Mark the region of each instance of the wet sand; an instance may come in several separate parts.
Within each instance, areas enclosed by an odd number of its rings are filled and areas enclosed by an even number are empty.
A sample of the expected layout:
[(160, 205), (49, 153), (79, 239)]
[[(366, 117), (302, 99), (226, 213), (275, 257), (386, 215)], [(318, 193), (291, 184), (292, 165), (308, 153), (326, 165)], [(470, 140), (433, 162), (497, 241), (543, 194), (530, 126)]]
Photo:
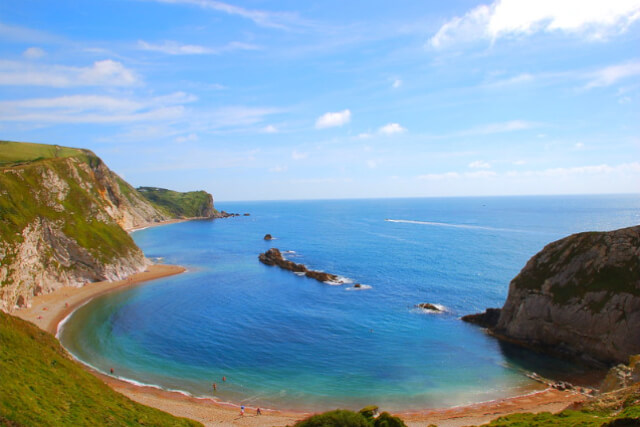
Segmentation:
[[(244, 417), (239, 415), (239, 406), (217, 402), (212, 399), (190, 397), (176, 392), (171, 392), (151, 387), (138, 386), (94, 371), (85, 367), (115, 390), (140, 403), (160, 409), (177, 416), (190, 418), (200, 422), (207, 426), (286, 426), (310, 415), (308, 413), (262, 409), (262, 415), (258, 416), (254, 407), (247, 407)], [(575, 402), (581, 401), (586, 398), (578, 393), (548, 389), (533, 394), (459, 407), (399, 413), (408, 426), (427, 426), (432, 423), (441, 426), (460, 426), (486, 423), (495, 418), (517, 412), (558, 412)], [(32, 322), (42, 329), (56, 335), (59, 323), (77, 308), (94, 297), (125, 287), (136, 286), (144, 282), (185, 272), (184, 267), (169, 265), (152, 265), (144, 272), (138, 273), (120, 281), (91, 283), (80, 288), (64, 287), (48, 294), (35, 297), (30, 307), (21, 309), (11, 314)]]

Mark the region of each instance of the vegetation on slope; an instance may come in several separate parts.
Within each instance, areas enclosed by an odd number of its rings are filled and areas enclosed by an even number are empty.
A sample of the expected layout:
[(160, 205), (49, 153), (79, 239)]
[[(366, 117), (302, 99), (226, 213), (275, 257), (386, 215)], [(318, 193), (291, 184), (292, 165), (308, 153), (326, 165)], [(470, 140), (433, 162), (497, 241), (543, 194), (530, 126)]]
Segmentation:
[(368, 406), (356, 413), (352, 411), (339, 409), (311, 416), (296, 423), (293, 427), (407, 427), (400, 418), (392, 416), (387, 412), (382, 412), (379, 416), (374, 417), (378, 410), (378, 406)]
[(57, 145), (51, 145), (5, 141), (0, 141), (0, 166), (11, 166), (45, 159), (70, 157), (91, 154), (91, 151), (59, 146)]
[(141, 405), (114, 391), (101, 381), (86, 371), (70, 358), (54, 337), (30, 323), (0, 311), (0, 370), (2, 377), (0, 384), (0, 425), (19, 426), (25, 425), (54, 426), (58, 425), (89, 426), (107, 425), (128, 426), (146, 425), (163, 426), (199, 426), (197, 422), (172, 416), (159, 410)]
[[(94, 183), (95, 179), (88, 170), (73, 167), (66, 158), (51, 158), (7, 169), (0, 168), (0, 196), (0, 240), (9, 245), (22, 242), (23, 236), (20, 232), (38, 220), (46, 220), (53, 224), (59, 224), (67, 237), (76, 242), (98, 260), (104, 262), (113, 260), (137, 249), (132, 239), (117, 223), (109, 218), (97, 218), (97, 207), (107, 204), (100, 193), (100, 188), (95, 185), (90, 188), (83, 187), (82, 183)], [(50, 177), (49, 173), (54, 173), (68, 190), (64, 198), (58, 196), (42, 183)], [(77, 162), (101, 162), (97, 157), (81, 153), (86, 159), (79, 158)], [(3, 260), (8, 264), (10, 260)]]
[(213, 208), (211, 195), (204, 191), (178, 192), (166, 189), (153, 187), (137, 187), (139, 193), (152, 203), (159, 209), (169, 213), (171, 216), (180, 218), (201, 217), (207, 217), (211, 216), (216, 212)]

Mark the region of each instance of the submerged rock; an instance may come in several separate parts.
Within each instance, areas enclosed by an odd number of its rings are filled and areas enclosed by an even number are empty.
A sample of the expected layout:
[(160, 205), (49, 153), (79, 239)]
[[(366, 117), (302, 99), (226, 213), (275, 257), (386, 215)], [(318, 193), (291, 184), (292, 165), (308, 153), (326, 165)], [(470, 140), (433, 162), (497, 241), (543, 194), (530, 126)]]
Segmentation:
[(264, 253), (261, 253), (258, 257), (261, 263), (271, 266), (277, 266), (286, 270), (298, 273), (305, 273), (305, 276), (315, 279), (322, 282), (336, 281), (339, 277), (332, 274), (319, 271), (309, 270), (305, 265), (292, 262), (292, 261), (284, 259), (284, 258), (278, 248), (271, 248)]
[(419, 303), (421, 304), (417, 304), (415, 307), (425, 310), (433, 311), (438, 312), (442, 312), (443, 310), (437, 306), (433, 304), (429, 303)]

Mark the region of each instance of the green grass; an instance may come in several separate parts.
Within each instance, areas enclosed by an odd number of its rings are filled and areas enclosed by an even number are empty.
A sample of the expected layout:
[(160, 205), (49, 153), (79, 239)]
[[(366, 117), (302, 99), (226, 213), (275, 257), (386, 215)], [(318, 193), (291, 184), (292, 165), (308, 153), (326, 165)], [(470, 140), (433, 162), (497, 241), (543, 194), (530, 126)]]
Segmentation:
[[(90, 153), (79, 152), (76, 158), (52, 158), (10, 167), (0, 167), (0, 240), (11, 247), (23, 241), (22, 231), (30, 224), (34, 224), (40, 219), (61, 228), (65, 235), (90, 253), (96, 260), (105, 263), (121, 258), (138, 249), (129, 235), (101, 210), (108, 204), (100, 193), (105, 191), (96, 180), (93, 174), (82, 169), (78, 164), (83, 163), (97, 165), (101, 160)], [(48, 173), (53, 173), (68, 185), (68, 191), (63, 200), (58, 200), (42, 185)], [(15, 255), (11, 250), (7, 250), (3, 263), (9, 266)], [(82, 188), (81, 183), (91, 184), (90, 188)], [(6, 285), (11, 278), (7, 277), (0, 285)], [(96, 218), (102, 212), (102, 221)], [(78, 183), (76, 172), (80, 179)]]
[(166, 189), (151, 187), (139, 187), (137, 189), (140, 194), (160, 209), (168, 212), (171, 216), (179, 218), (185, 218), (209, 216), (213, 213), (211, 196), (206, 191), (178, 192)]
[(71, 359), (53, 336), (30, 323), (4, 313), (0, 311), (0, 371), (2, 379), (0, 383), (0, 425), (33, 426), (139, 426), (200, 426), (197, 422), (173, 416), (162, 411), (141, 405), (114, 391)]
[(0, 166), (9, 166), (37, 161), (45, 159), (76, 156), (90, 153), (89, 151), (80, 149), (51, 145), (5, 141), (0, 141)]

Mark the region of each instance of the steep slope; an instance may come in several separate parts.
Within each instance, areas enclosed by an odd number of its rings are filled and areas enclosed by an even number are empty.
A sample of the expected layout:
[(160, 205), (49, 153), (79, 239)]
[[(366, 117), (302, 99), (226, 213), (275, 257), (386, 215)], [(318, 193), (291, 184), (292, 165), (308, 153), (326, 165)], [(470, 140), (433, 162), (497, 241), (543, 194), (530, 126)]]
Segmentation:
[(137, 191), (161, 211), (165, 211), (170, 215), (177, 218), (199, 218), (203, 217), (208, 218), (217, 216), (218, 212), (214, 208), (212, 195), (204, 191), (178, 192), (166, 189), (154, 187), (138, 187)]
[[(494, 334), (525, 345), (561, 355), (586, 359), (607, 364), (627, 361), (629, 356), (640, 352), (640, 226), (606, 232), (592, 232), (575, 234), (550, 244), (532, 258), (510, 284), (508, 297), (495, 323), (496, 316), (492, 316), (494, 325), (488, 325)], [(470, 316), (466, 319), (476, 323), (487, 320), (490, 316), (478, 317)]]
[(175, 417), (162, 411), (141, 405), (114, 391), (71, 359), (53, 336), (39, 329), (30, 323), (4, 313), (0, 311), (0, 370), (3, 374), (0, 383), (0, 425), (27, 425), (50, 426), (58, 425), (89, 426), (107, 425), (122, 426), (152, 425), (157, 426), (195, 426), (202, 425), (194, 421)]
[(79, 286), (87, 282), (120, 278), (144, 269), (148, 262), (130, 237), (123, 229), (139, 226), (172, 218), (170, 213), (158, 210), (132, 187), (114, 173), (94, 154), (87, 150), (37, 144), (0, 142), (0, 309), (6, 311), (27, 304), (32, 297), (64, 285)]

